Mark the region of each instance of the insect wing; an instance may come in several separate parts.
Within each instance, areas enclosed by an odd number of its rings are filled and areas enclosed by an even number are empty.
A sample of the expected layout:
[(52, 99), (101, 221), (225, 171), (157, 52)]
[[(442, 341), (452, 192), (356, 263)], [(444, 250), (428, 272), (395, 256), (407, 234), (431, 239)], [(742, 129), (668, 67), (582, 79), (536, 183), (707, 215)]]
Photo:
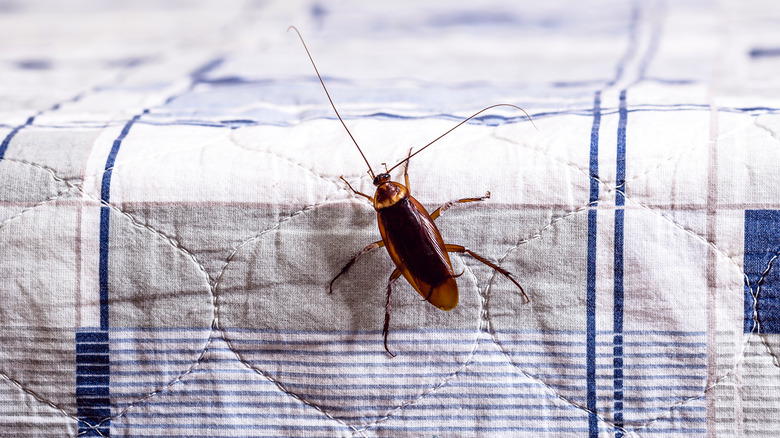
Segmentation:
[(405, 200), (377, 212), (379, 229), (387, 250), (394, 263), (406, 279), (422, 297), (438, 308), (444, 310), (450, 310), (456, 307), (458, 302), (458, 290), (450, 260), (442, 238), (437, 227), (423, 206), (409, 195)]

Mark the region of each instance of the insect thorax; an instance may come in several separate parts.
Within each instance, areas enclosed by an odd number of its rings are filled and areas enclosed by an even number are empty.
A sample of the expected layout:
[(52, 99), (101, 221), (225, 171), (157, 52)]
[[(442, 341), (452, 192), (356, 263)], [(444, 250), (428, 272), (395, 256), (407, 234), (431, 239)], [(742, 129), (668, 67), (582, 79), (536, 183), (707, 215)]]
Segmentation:
[(390, 207), (408, 197), (409, 193), (406, 187), (399, 183), (391, 181), (387, 181), (379, 185), (376, 190), (374, 197), (374, 208), (378, 211), (382, 209)]

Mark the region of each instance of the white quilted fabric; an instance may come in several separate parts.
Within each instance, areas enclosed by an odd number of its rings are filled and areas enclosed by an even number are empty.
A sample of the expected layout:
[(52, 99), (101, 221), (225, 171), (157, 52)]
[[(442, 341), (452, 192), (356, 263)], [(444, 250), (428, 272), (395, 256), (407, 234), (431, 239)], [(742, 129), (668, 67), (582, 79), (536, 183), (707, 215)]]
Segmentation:
[[(421, 437), (492, 436), (557, 437), (763, 437), (780, 435), (780, 173), (780, 8), (772, 1), (514, 2), (293, 3), (280, 1), (110, 3), (83, 1), (0, 2), (0, 334), (0, 422), (3, 436), (244, 437)], [(389, 346), (397, 357), (387, 355), (382, 344), (386, 283), (394, 267), (383, 248), (367, 253), (328, 291), (329, 282), (361, 248), (379, 239), (374, 208), (339, 179), (368, 194), (374, 191), (365, 164), (333, 112), (291, 24), (300, 28), (337, 106), (375, 171), (391, 166), (483, 107), (502, 102), (521, 106), (531, 115), (538, 131), (519, 110), (495, 107), (452, 132), (409, 162), (410, 191), (430, 211), (449, 201), (492, 193), (486, 201), (455, 205), (436, 221), (446, 242), (464, 245), (514, 273), (531, 299), (529, 304), (510, 281), (473, 258), (453, 253), (461, 304), (448, 313), (426, 304), (402, 278), (393, 285)]]

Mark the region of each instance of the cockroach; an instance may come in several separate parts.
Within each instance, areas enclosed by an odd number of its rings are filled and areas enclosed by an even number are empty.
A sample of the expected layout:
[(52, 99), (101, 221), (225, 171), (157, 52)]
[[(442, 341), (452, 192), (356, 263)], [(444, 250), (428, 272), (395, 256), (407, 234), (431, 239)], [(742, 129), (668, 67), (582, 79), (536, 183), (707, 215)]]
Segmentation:
[[(428, 147), (463, 124), (487, 110), (501, 106), (513, 107), (523, 112), (533, 125), (533, 121), (525, 110), (512, 104), (495, 104), (478, 111), (415, 152), (410, 149), (407, 157), (382, 173), (375, 174), (368, 160), (338, 112), (303, 38), (297, 28), (290, 26), (298, 35), (332, 107), (336, 115), (355, 145), (366, 164), (376, 190), (373, 196), (355, 190), (344, 177), (340, 178), (352, 192), (369, 200), (376, 211), (379, 231), (382, 239), (368, 245), (355, 255), (330, 282), (329, 289), (333, 294), (333, 283), (347, 272), (362, 255), (377, 248), (385, 247), (396, 267), (388, 279), (386, 291), (385, 316), (383, 331), (384, 347), (391, 357), (395, 356), (388, 347), (388, 339), (391, 305), (392, 284), (402, 275), (424, 300), (445, 312), (457, 307), (459, 294), (456, 278), (463, 274), (455, 274), (448, 253), (454, 252), (467, 254), (505, 276), (519, 288), (526, 302), (530, 301), (524, 290), (511, 273), (462, 245), (445, 243), (434, 221), (447, 209), (456, 203), (465, 203), (484, 200), (490, 197), (490, 191), (484, 196), (450, 201), (429, 214), (422, 204), (411, 195), (408, 171), (409, 160)], [(390, 172), (405, 162), (404, 185), (391, 180)]]

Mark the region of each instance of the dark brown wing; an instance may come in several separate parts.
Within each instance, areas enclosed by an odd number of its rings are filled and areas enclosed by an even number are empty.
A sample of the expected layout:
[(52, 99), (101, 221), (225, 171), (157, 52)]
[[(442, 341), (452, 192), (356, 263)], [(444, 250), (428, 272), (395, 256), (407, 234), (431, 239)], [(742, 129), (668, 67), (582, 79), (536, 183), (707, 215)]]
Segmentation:
[(452, 266), (442, 238), (437, 227), (424, 207), (410, 195), (392, 205), (377, 212), (380, 233), (392, 260), (407, 280), (421, 296), (442, 310), (450, 310), (456, 307), (458, 302), (458, 291)]

